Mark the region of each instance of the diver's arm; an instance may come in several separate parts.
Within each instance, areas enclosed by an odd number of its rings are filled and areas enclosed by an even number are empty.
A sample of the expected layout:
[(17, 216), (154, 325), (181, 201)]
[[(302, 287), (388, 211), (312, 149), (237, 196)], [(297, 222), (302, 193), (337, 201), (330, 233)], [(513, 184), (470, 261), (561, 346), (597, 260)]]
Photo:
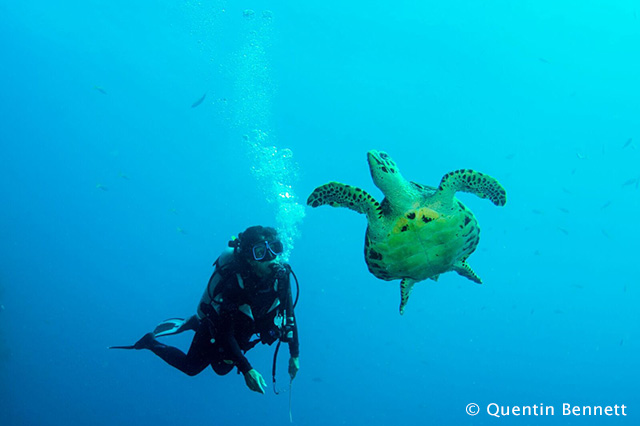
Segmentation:
[(225, 357), (233, 361), (243, 375), (250, 371), (252, 367), (247, 358), (243, 354), (235, 337), (234, 318), (234, 313), (224, 313), (220, 318), (219, 337), (225, 351)]
[(229, 313), (222, 316), (221, 331), (220, 336), (225, 352), (225, 358), (229, 358), (238, 367), (239, 371), (243, 373), (247, 387), (251, 390), (265, 395), (266, 382), (260, 373), (252, 367), (248, 360), (243, 354), (235, 337), (233, 315)]

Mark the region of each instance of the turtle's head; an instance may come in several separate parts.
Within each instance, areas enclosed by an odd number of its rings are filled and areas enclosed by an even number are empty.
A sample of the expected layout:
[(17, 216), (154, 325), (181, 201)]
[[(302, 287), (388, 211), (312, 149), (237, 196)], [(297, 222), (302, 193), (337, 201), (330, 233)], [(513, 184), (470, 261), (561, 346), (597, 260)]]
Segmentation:
[(387, 196), (392, 191), (400, 186), (403, 186), (404, 180), (396, 164), (388, 154), (382, 151), (370, 150), (367, 155), (372, 178), (376, 186)]

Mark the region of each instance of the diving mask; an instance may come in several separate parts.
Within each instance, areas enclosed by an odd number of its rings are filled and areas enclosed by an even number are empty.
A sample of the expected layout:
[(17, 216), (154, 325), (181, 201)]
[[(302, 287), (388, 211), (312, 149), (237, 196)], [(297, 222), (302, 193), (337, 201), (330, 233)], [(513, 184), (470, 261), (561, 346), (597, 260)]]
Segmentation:
[(273, 255), (273, 258), (277, 257), (279, 254), (283, 253), (284, 248), (283, 243), (279, 241), (275, 241), (269, 242), (265, 240), (257, 244), (252, 247), (252, 252), (254, 260), (258, 261), (267, 260), (271, 259), (266, 259), (269, 252)]

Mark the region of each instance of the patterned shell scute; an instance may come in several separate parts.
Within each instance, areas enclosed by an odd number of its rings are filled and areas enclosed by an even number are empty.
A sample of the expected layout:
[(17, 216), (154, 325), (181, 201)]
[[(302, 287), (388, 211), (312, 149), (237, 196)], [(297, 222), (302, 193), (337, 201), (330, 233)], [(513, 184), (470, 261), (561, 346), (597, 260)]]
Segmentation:
[(451, 270), (454, 262), (466, 259), (476, 249), (479, 239), (479, 226), (473, 214), (460, 202), (455, 199), (453, 207), (439, 212), (436, 206), (432, 206), (427, 202), (423, 206), (405, 211), (402, 215), (384, 218), (378, 225), (386, 228), (373, 233), (369, 227), (365, 240), (365, 258), (370, 272), (380, 279), (387, 280), (409, 278), (419, 281), (436, 277), (442, 273)]

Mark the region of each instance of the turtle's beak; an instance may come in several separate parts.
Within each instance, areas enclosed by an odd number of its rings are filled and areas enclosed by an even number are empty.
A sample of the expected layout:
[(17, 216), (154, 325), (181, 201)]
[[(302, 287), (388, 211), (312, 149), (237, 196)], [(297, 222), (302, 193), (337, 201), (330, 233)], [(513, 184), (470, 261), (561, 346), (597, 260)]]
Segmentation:
[(379, 166), (383, 165), (383, 162), (381, 161), (380, 154), (377, 150), (369, 150), (367, 154), (368, 164), (369, 162), (370, 167), (373, 166)]

